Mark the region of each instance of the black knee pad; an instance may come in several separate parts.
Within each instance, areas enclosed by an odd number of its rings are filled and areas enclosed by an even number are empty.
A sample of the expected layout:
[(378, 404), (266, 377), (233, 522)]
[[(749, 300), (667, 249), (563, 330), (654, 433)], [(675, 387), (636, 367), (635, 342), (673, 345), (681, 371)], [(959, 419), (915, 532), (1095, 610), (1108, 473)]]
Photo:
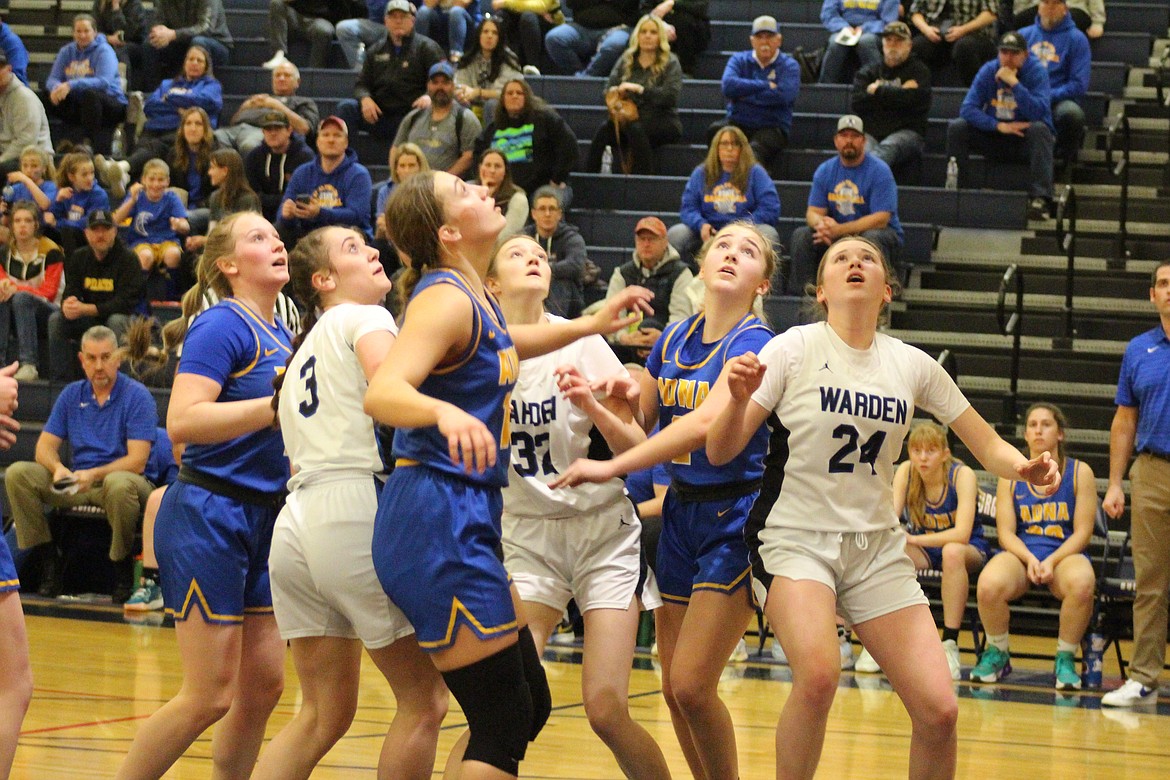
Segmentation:
[(530, 693), (533, 706), (532, 729), (528, 741), (534, 741), (546, 723), (551, 713), (552, 706), (551, 695), (546, 676), (530, 630), (527, 626), (519, 631), (518, 644), (523, 665), (523, 669)]
[(520, 648), (515, 644), (495, 654), (465, 667), (442, 673), (445, 682), (464, 712), (470, 731), (470, 737), (463, 759), (481, 762), (517, 776), (520, 762), (524, 758), (533, 722), (533, 702), (525, 676)]

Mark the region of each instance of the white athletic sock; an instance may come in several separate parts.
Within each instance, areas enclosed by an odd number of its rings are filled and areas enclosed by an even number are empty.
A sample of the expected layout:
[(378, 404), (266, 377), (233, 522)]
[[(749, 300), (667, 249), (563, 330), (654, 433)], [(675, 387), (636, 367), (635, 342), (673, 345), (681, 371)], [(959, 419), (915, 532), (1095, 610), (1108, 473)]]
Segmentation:
[(1009, 651), (1009, 633), (1005, 633), (1000, 635), (987, 635), (986, 640), (988, 645), (992, 646), (1005, 653)]
[(1075, 655), (1078, 648), (1076, 644), (1067, 642), (1058, 638), (1057, 647), (1057, 653), (1067, 652)]

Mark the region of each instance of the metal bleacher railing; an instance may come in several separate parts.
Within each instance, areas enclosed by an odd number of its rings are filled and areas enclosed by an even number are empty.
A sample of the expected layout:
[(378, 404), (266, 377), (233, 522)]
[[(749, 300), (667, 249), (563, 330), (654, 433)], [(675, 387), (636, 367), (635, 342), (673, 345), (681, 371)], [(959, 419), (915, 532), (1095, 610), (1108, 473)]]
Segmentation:
[[(1106, 165), (1112, 167), (1113, 175), (1120, 179), (1119, 226), (1113, 252), (1107, 259), (1107, 269), (1124, 271), (1131, 254), (1128, 245), (1128, 214), (1130, 173), (1131, 131), (1129, 119), (1123, 107), (1121, 112), (1111, 118), (1107, 124), (1107, 133), (1105, 141)], [(1120, 144), (1120, 158), (1114, 161), (1114, 154)]]
[[(1006, 269), (1000, 283), (996, 311), (997, 323), (1001, 334), (1013, 338), (1010, 364), (1009, 389), (1003, 400), (1003, 414), (995, 429), (1003, 436), (1015, 436), (1018, 415), (1018, 388), (1020, 368), (1021, 337), (1024, 300), (1024, 279), (1018, 264), (1013, 264)], [(1014, 309), (1009, 316), (1007, 312), (1007, 297), (1009, 290), (1014, 288), (1015, 302)]]
[(1064, 335), (1054, 337), (1052, 343), (1054, 349), (1072, 349), (1075, 337), (1074, 316), (1074, 291), (1077, 218), (1077, 201), (1075, 187), (1067, 184), (1058, 200), (1056, 210), (1056, 228), (1058, 244), (1066, 254), (1067, 262), (1065, 300), (1061, 307), (1064, 318)]

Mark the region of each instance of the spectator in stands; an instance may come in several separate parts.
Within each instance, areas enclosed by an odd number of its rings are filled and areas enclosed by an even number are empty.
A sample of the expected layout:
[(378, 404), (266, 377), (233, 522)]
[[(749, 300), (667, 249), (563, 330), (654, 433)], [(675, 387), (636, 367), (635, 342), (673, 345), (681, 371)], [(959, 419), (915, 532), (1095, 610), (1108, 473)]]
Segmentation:
[(551, 184), (561, 190), (561, 206), (571, 201), (571, 190), (567, 188), (570, 173), (576, 166), (578, 150), (576, 137), (562, 118), (542, 100), (534, 96), (529, 84), (519, 77), (504, 84), (502, 99), (490, 124), (485, 127), (476, 144), (477, 155), (490, 146), (503, 150), (512, 168), (513, 178), (517, 185), (531, 194), (540, 187)]
[(858, 67), (863, 68), (879, 65), (883, 58), (878, 36), (888, 24), (897, 20), (899, 15), (899, 0), (824, 0), (821, 12), (821, 21), (830, 34), (821, 66), (819, 82), (823, 84), (849, 83), (849, 67), (855, 60)]
[(3, 54), (6, 60), (10, 65), (14, 74), (24, 85), (28, 86), (27, 72), (29, 61), (29, 54), (21, 38), (4, 22), (0, 20), (0, 54)]
[(51, 314), (48, 325), (48, 339), (51, 378), (58, 381), (72, 380), (76, 365), (71, 352), (74, 342), (93, 325), (105, 325), (118, 336), (125, 332), (131, 316), (141, 304), (144, 279), (137, 257), (120, 241), (111, 213), (107, 208), (89, 212), (85, 234), (87, 245), (66, 256), (64, 267), (65, 284), (61, 309)]
[(97, 31), (106, 36), (106, 40), (114, 50), (119, 61), (127, 63), (128, 69), (127, 79), (130, 90), (144, 91), (146, 81), (144, 70), (145, 64), (143, 47), (146, 33), (146, 17), (141, 0), (93, 0), (92, 13), (96, 20)]
[(981, 65), (994, 55), (995, 45), (996, 0), (912, 0), (909, 9), (910, 21), (918, 33), (912, 41), (914, 53), (934, 70), (953, 62), (962, 86), (970, 85)]
[(454, 69), (448, 62), (440, 61), (431, 66), (428, 74), (427, 89), (429, 105), (412, 110), (403, 119), (394, 138), (394, 146), (410, 141), (422, 149), (432, 169), (443, 170), (461, 178), (472, 167), (475, 143), (482, 129), (479, 121), (471, 110), (454, 100)]
[[(214, 188), (208, 200), (209, 219), (206, 232), (210, 232), (218, 221), (231, 214), (242, 211), (255, 211), (259, 213), (262, 209), (260, 199), (250, 186), (243, 168), (243, 161), (238, 152), (228, 147), (212, 152), (209, 159), (208, 176), (210, 186)], [(201, 251), (206, 242), (206, 235), (188, 236), (184, 247), (189, 251)]]
[(0, 227), (0, 243), (7, 243), (5, 228), (8, 223), (7, 216), (15, 203), (22, 200), (34, 202), (42, 213), (38, 215), (38, 224), (43, 219), (51, 219), (51, 208), (57, 193), (57, 186), (53, 178), (55, 174), (52, 154), (36, 146), (27, 146), (19, 156), (20, 169), (8, 174), (2, 190), (2, 202), (0, 202), (0, 214), (4, 215), (3, 223)]
[(77, 144), (85, 143), (98, 153), (109, 154), (115, 127), (125, 119), (127, 99), (120, 82), (116, 54), (103, 35), (97, 34), (95, 18), (88, 14), (77, 14), (73, 21), (73, 41), (60, 48), (45, 84), (45, 105), (47, 113), (60, 118), (64, 124), (62, 136)]
[(63, 158), (57, 172), (58, 191), (51, 208), (53, 229), (67, 257), (85, 243), (84, 234), (87, 224), (88, 215), (95, 210), (109, 210), (110, 200), (106, 192), (95, 180), (94, 160), (87, 151), (76, 151), (68, 154)]
[(303, 164), (294, 172), (285, 191), (277, 226), (287, 246), (291, 249), (299, 238), (315, 228), (330, 225), (345, 225), (360, 231), (368, 237), (372, 237), (369, 214), (372, 186), (369, 172), (358, 160), (356, 151), (349, 147), (349, 131), (344, 121), (334, 115), (321, 121), (317, 135), (318, 159)]
[(508, 39), (498, 19), (493, 16), (484, 16), (455, 74), (456, 99), (473, 110), (482, 123), (489, 121), (502, 93), (502, 87), (509, 79), (521, 77), (521, 65), (516, 55), (508, 46)]
[(745, 134), (736, 126), (727, 126), (716, 132), (704, 162), (695, 168), (688, 181), (681, 198), (680, 223), (671, 227), (668, 233), (669, 242), (686, 263), (693, 265), (693, 259), (700, 246), (726, 225), (738, 221), (750, 221), (777, 247), (781, 244), (776, 227), (782, 209), (775, 185), (762, 166), (758, 164)]
[(721, 82), (722, 93), (727, 102), (727, 120), (714, 124), (709, 131), (711, 138), (720, 127), (729, 124), (739, 128), (750, 141), (756, 158), (773, 176), (778, 175), (780, 153), (787, 147), (793, 116), (793, 108), (800, 85), (800, 67), (796, 60), (780, 51), (782, 40), (775, 17), (761, 15), (753, 21), (750, 39), (752, 50), (732, 54), (725, 67)]
[(479, 0), (423, 0), (417, 11), (417, 26), (419, 33), (442, 45), (446, 41), (450, 61), (458, 66), (464, 51), (470, 42), (468, 33), (474, 31), (480, 18)]
[(1098, 502), (1094, 475), (1088, 464), (1067, 456), (1065, 441), (1067, 422), (1060, 408), (1046, 402), (1031, 405), (1025, 416), (1025, 438), (1031, 457), (1053, 453), (1061, 473), (1060, 489), (1048, 497), (1025, 482), (998, 479), (996, 509), (997, 542), (1003, 551), (992, 557), (978, 577), (977, 594), (979, 613), (986, 635), (986, 648), (969, 677), (974, 682), (992, 683), (1010, 673), (1009, 631), (1010, 602), (1022, 596), (1032, 586), (1046, 586), (1061, 603), (1055, 664), (1055, 687), (1059, 690), (1079, 690), (1082, 683), (1074, 659), (1093, 612), (1096, 581), (1092, 563), (1084, 553), (1093, 533)]
[(612, 93), (616, 93), (624, 100), (632, 101), (638, 110), (638, 118), (620, 126), (610, 115), (595, 132), (591, 143), (587, 170), (595, 172), (600, 171), (605, 148), (609, 147), (613, 156), (613, 171), (651, 176), (655, 171), (654, 153), (661, 146), (679, 141), (683, 135), (678, 106), (682, 83), (682, 71), (678, 58), (671, 51), (665, 23), (657, 17), (648, 14), (639, 20), (630, 39), (630, 44), (615, 64), (609, 76), (605, 93), (607, 101)]
[(189, 234), (191, 227), (187, 218), (187, 210), (177, 195), (168, 189), (170, 184), (170, 169), (162, 159), (152, 159), (144, 165), (142, 181), (133, 183), (124, 201), (112, 214), (116, 223), (130, 221), (127, 243), (138, 259), (143, 271), (149, 273), (159, 266), (172, 270), (177, 269), (182, 258), (182, 241), (180, 234)]
[(707, 49), (711, 38), (708, 10), (709, 3), (705, 0), (642, 0), (639, 13), (652, 15), (662, 20), (666, 25), (668, 37), (673, 52), (678, 56), (684, 76), (693, 76), (699, 56)]
[(64, 256), (60, 247), (40, 233), (40, 209), (34, 202), (23, 200), (15, 203), (10, 212), (11, 237), (8, 243), (0, 248), (3, 258), (0, 268), (0, 357), (5, 363), (11, 329), (15, 329), (20, 366), (15, 375), (19, 382), (39, 379), (39, 333), (46, 326), (50, 314), (57, 309), (56, 300), (62, 277)]
[(26, 147), (34, 146), (51, 154), (53, 150), (48, 121), (43, 104), (33, 91), (15, 74), (14, 67), (5, 52), (0, 51), (0, 174), (4, 176), (20, 168), (20, 156)]
[(888, 165), (883, 161), (867, 153), (863, 121), (854, 114), (839, 118), (834, 139), (837, 155), (819, 166), (814, 174), (806, 212), (806, 225), (795, 229), (791, 241), (791, 264), (785, 288), (788, 295), (803, 295), (807, 284), (812, 282), (823, 253), (834, 240), (847, 235), (859, 235), (878, 245), (892, 267), (904, 238), (897, 211), (897, 186)]
[[(431, 170), (431, 164), (427, 163), (427, 157), (419, 147), (408, 142), (390, 148), (390, 179), (378, 188), (378, 199), (373, 211), (374, 215), (374, 240), (379, 241), (378, 247), (384, 265), (390, 260), (396, 265), (398, 254), (394, 253), (390, 238), (386, 233), (386, 202), (396, 187), (417, 173)], [(528, 207), (524, 206), (524, 220), (528, 219)], [(394, 269), (388, 269), (386, 274), (390, 274)], [(386, 254), (386, 249), (390, 250), (390, 254)]]
[(292, 62), (285, 54), (289, 51), (288, 40), (290, 31), (310, 42), (309, 68), (325, 68), (337, 23), (351, 16), (351, 5), (345, 0), (269, 0), (268, 44), (272, 55), (261, 67), (271, 70), (284, 63)]
[(864, 67), (855, 76), (852, 93), (851, 109), (862, 119), (867, 130), (867, 148), (870, 154), (886, 162), (893, 171), (901, 172), (909, 163), (922, 158), (931, 102), (931, 70), (913, 54), (909, 27), (904, 22), (896, 21), (889, 24), (882, 33), (883, 59), (876, 64)]
[(1026, 41), (1018, 32), (1009, 32), (1000, 37), (998, 57), (986, 63), (979, 71), (960, 108), (960, 117), (949, 122), (947, 134), (947, 154), (957, 160), (960, 172), (964, 171), (971, 149), (992, 159), (1023, 161), (1030, 165), (1028, 219), (1048, 219), (1053, 189), (1053, 129), (1050, 91), (1046, 67), (1028, 52)]
[(263, 124), (271, 112), (279, 112), (285, 115), (293, 131), (306, 139), (319, 122), (319, 110), (316, 102), (313, 98), (296, 94), (300, 84), (300, 71), (294, 63), (287, 61), (276, 66), (272, 72), (272, 90), (270, 94), (256, 94), (244, 100), (226, 127), (221, 127), (214, 132), (221, 145), (233, 147), (244, 157), (263, 142)]
[[(990, 547), (984, 537), (983, 522), (995, 522), (994, 514), (983, 514), (982, 508), (993, 503), (994, 498), (979, 489), (974, 471), (952, 455), (944, 427), (932, 421), (920, 421), (913, 426), (906, 441), (908, 459), (898, 466), (893, 478), (893, 508), (906, 527), (906, 553), (918, 571), (931, 570), (941, 572), (941, 596), (943, 611), (943, 645), (952, 679), (961, 680), (960, 652), (957, 642), (964, 618), (969, 592), (969, 575), (978, 572), (988, 560)], [(881, 668), (864, 648), (854, 667), (857, 672), (876, 673)]]
[(210, 62), (221, 68), (229, 64), (233, 42), (221, 0), (156, 0), (154, 22), (148, 33), (147, 40), (150, 46), (146, 53), (154, 63), (148, 86), (152, 88), (162, 80), (185, 74), (187, 53), (192, 46), (200, 46), (209, 56), (207, 69), (210, 73)]
[(477, 168), (478, 174), (477, 183), (487, 188), (489, 193), (508, 221), (496, 241), (500, 242), (522, 231), (529, 214), (529, 204), (527, 194), (513, 182), (507, 159), (501, 150), (488, 147), (479, 157)]
[[(1098, 39), (1104, 34), (1106, 19), (1105, 0), (1068, 0), (1069, 12), (1076, 27), (1090, 39)], [(1040, 4), (1033, 0), (1013, 0), (1011, 6), (1014, 17), (1006, 20), (1009, 29), (1020, 29), (1033, 24)]]
[(131, 179), (139, 180), (144, 163), (152, 158), (165, 157), (174, 145), (185, 109), (196, 107), (203, 109), (209, 118), (212, 130), (216, 127), (223, 105), (222, 86), (215, 77), (207, 50), (198, 45), (192, 45), (188, 51), (183, 67), (183, 74), (172, 79), (165, 79), (145, 101), (144, 110), (146, 119), (143, 131), (137, 140), (134, 152), (127, 161), (106, 160), (102, 166), (103, 179), (116, 198), (120, 198)]
[(648, 302), (654, 311), (645, 316), (635, 331), (623, 329), (608, 337), (620, 360), (644, 364), (650, 349), (658, 339), (666, 324), (686, 318), (694, 313), (687, 290), (695, 276), (668, 240), (666, 226), (658, 217), (649, 216), (641, 219), (635, 227), (635, 243), (631, 259), (613, 270), (608, 284), (606, 298), (612, 297), (628, 286), (642, 286), (654, 292), (654, 298)]
[(173, 180), (172, 184), (187, 192), (187, 208), (193, 211), (201, 208), (205, 213), (192, 216), (195, 232), (206, 233), (206, 206), (212, 190), (209, 174), (210, 156), (220, 146), (216, 140), (207, 114), (199, 106), (181, 110), (181, 125), (167, 159), (170, 164)]
[(314, 159), (314, 153), (301, 136), (293, 134), (287, 114), (274, 112), (268, 112), (261, 122), (263, 142), (245, 156), (244, 163), (245, 174), (249, 183), (260, 199), (262, 212), (268, 221), (275, 222), (288, 183), (294, 171), (302, 165)]
[(605, 76), (610, 73), (615, 63), (628, 44), (630, 27), (638, 20), (639, 0), (565, 0), (572, 11), (572, 20), (554, 27), (545, 37), (545, 49), (557, 72), (563, 75)]
[(1151, 274), (1149, 297), (1160, 319), (1157, 326), (1129, 341), (1121, 364), (1116, 396), (1117, 407), (1110, 431), (1109, 481), (1102, 507), (1112, 519), (1121, 519), (1126, 506), (1123, 482), (1131, 454), (1138, 453), (1130, 470), (1132, 556), (1136, 586), (1133, 608), (1133, 655), (1123, 686), (1104, 695), (1101, 704), (1113, 708), (1155, 703), (1166, 654), (1168, 607), (1170, 603), (1170, 425), (1166, 410), (1170, 401), (1170, 349), (1166, 348), (1170, 339), (1170, 260), (1161, 260)]
[(501, 20), (501, 35), (511, 43), (517, 53), (525, 74), (539, 75), (544, 53), (544, 38), (553, 27), (566, 23), (560, 0), (491, 0), (492, 16)]
[(413, 108), (429, 107), (430, 99), (426, 94), (428, 76), (431, 66), (444, 59), (442, 50), (433, 40), (415, 32), (415, 6), (405, 0), (390, 0), (385, 7), (384, 21), (386, 32), (383, 40), (368, 50), (354, 89), (354, 98), (342, 101), (337, 108), (337, 115), (356, 130), (362, 128), (380, 138), (388, 140), (393, 138), (403, 117)]
[(587, 254), (585, 241), (576, 227), (563, 221), (563, 209), (558, 188), (547, 185), (537, 189), (532, 198), (532, 223), (524, 227), (523, 232), (535, 238), (547, 254), (552, 276), (549, 295), (545, 302), (547, 312), (571, 319), (581, 314), (584, 299), (583, 280)]
[(1091, 68), (1091, 54), (1088, 39), (1074, 24), (1066, 0), (1041, 0), (1034, 24), (1019, 30), (1031, 53), (1040, 64), (1047, 68), (1049, 85), (1051, 90), (1051, 111), (1055, 132), (1054, 157), (1066, 162), (1074, 161), (1084, 137), (1085, 115), (1078, 101), (1088, 92)]
[[(62, 593), (62, 559), (52, 539), (43, 506), (64, 507), (92, 504), (102, 506), (113, 533), (108, 555), (118, 572), (112, 599), (118, 604), (125, 602), (133, 590), (135, 535), (145, 502), (153, 488), (143, 475), (158, 422), (156, 406), (152, 395), (142, 384), (118, 372), (120, 361), (116, 334), (105, 326), (94, 326), (84, 331), (78, 356), (86, 378), (66, 386), (58, 396), (36, 445), (36, 460), (15, 462), (6, 471), (5, 486), (21, 549), (41, 547), (40, 595), (53, 598)], [(70, 448), (71, 467), (62, 463), (60, 447), (66, 440)]]
[(365, 52), (384, 39), (386, 34), (385, 20), (386, 0), (365, 0), (366, 16), (346, 19), (338, 22), (335, 27), (335, 33), (349, 67), (361, 70)]

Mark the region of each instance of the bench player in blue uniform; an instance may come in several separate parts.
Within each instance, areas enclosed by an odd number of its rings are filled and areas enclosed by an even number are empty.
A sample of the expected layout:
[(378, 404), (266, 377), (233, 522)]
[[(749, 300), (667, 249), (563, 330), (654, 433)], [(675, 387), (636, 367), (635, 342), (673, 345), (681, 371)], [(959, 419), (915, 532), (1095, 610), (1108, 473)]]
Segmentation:
[[(27, 638), (19, 594), (20, 584), (10, 550), (6, 543), (0, 542), (0, 777), (7, 777), (12, 764), (22, 722), (32, 696), (32, 677)], [(0, 370), (0, 450), (6, 450), (15, 443), (15, 432), (21, 426), (10, 416), (17, 407), (18, 386), (13, 376), (20, 365), (13, 363)]]
[(970, 675), (971, 681), (992, 683), (1011, 672), (1008, 638), (1010, 615), (1009, 602), (1021, 597), (1032, 585), (1046, 586), (1062, 602), (1054, 667), (1055, 687), (1059, 690), (1080, 690), (1081, 678), (1076, 670), (1074, 657), (1092, 616), (1096, 579), (1090, 559), (1083, 554), (1092, 536), (1098, 502), (1093, 472), (1087, 463), (1068, 457), (1065, 448), (1066, 420), (1061, 410), (1051, 403), (1032, 404), (1025, 416), (1025, 438), (1030, 454), (1055, 450), (1062, 477), (1060, 490), (1047, 496), (1023, 482), (1000, 479), (997, 489), (997, 536), (1002, 552), (993, 557), (978, 578), (977, 593), (979, 612), (987, 637), (987, 647)]
[(265, 748), (252, 778), (282, 780), (308, 777), (317, 763), (348, 730), (356, 712), (363, 646), (394, 691), (396, 706), (379, 758), (379, 776), (413, 780), (431, 778), (440, 726), (447, 711), (448, 693), (437, 671), (418, 647), (408, 620), (383, 592), (372, 565), (371, 540), (378, 496), (389, 467), (389, 443), (362, 408), (367, 381), (384, 359), (398, 331), (391, 314), (381, 303), (392, 286), (375, 249), (367, 245), (360, 231), (334, 225), (313, 231), (300, 240), (290, 257), (291, 285), (306, 311), (303, 328), (294, 344), (295, 352), (279, 384), (277, 404), (282, 437), (294, 472), (287, 501), (276, 521), (269, 561), (274, 610), (282, 638), (289, 641), (301, 686), (301, 704), (295, 716)]
[(741, 356), (728, 367), (726, 388), (731, 397), (709, 429), (706, 452), (712, 463), (726, 463), (742, 452), (768, 417), (777, 415), (786, 450), (780, 469), (782, 481), (762, 529), (748, 528), (756, 569), (767, 590), (765, 611), (787, 654), (794, 682), (777, 725), (777, 778), (812, 778), (816, 772), (841, 669), (835, 615), (846, 617), (906, 705), (911, 721), (910, 777), (952, 777), (956, 767), (958, 705), (937, 630), (908, 556), (892, 503), (893, 466), (918, 404), (949, 425), (986, 467), (1004, 478), (1022, 477), (1055, 490), (1060, 477), (1047, 452), (1030, 461), (1000, 438), (969, 404), (943, 369), (923, 352), (877, 331), (878, 321), (894, 294), (895, 275), (876, 244), (857, 236), (839, 239), (827, 249), (816, 274), (816, 299), (827, 321), (791, 328), (773, 339), (760, 353)]
[(671, 480), (662, 508), (663, 526), (656, 557), (656, 574), (664, 605), (656, 612), (657, 644), (663, 671), (663, 691), (677, 736), (692, 773), (698, 778), (736, 778), (739, 773), (734, 724), (717, 691), (722, 670), (754, 613), (750, 566), (743, 530), (749, 510), (758, 494), (768, 440), (765, 427), (730, 464), (712, 466), (703, 450), (709, 422), (721, 407), (720, 381), (726, 362), (738, 355), (759, 350), (774, 334), (751, 311), (758, 296), (766, 295), (776, 260), (771, 242), (749, 223), (736, 222), (722, 228), (708, 244), (699, 267), (705, 290), (704, 312), (668, 326), (655, 344), (639, 381), (644, 427), (662, 426), (659, 433), (611, 461), (577, 461), (554, 486), (594, 482), (666, 461)]
[(445, 172), (419, 173), (395, 189), (386, 209), (387, 232), (410, 266), (402, 278), (403, 294), (409, 300), (400, 334), (367, 390), (365, 408), (376, 420), (396, 428), (393, 448), (397, 464), (380, 497), (373, 538), (374, 566), (385, 591), (413, 624), (419, 645), (426, 650), (468, 718), (470, 737), (459, 768), (463, 780), (516, 775), (528, 743), (539, 733), (551, 710), (547, 682), (517, 595), (502, 566), (500, 548), (501, 488), (507, 481), (510, 397), (521, 359), (545, 353), (589, 334), (613, 332), (637, 320), (618, 313), (623, 309), (643, 309), (648, 292), (638, 287), (608, 302), (597, 315), (555, 324), (520, 326), (509, 333), (495, 300), (483, 287), (493, 247), (506, 221), (484, 187), (471, 185)]
[(165, 492), (154, 532), (166, 612), (174, 616), (183, 670), (182, 690), (140, 727), (117, 778), (160, 778), (206, 728), (218, 722), (211, 746), (214, 777), (247, 777), (253, 769), (268, 718), (283, 689), (284, 645), (273, 616), (267, 564), (273, 526), (290, 472), (271, 404), (272, 382), (291, 355), (291, 334), (274, 312), (277, 297), (288, 280), (287, 253), (273, 225), (255, 212), (241, 212), (221, 221), (209, 235), (190, 300), (198, 301), (208, 286), (223, 299), (194, 319), (187, 331), (168, 411), (168, 431), (176, 444), (186, 444), (179, 479)]

